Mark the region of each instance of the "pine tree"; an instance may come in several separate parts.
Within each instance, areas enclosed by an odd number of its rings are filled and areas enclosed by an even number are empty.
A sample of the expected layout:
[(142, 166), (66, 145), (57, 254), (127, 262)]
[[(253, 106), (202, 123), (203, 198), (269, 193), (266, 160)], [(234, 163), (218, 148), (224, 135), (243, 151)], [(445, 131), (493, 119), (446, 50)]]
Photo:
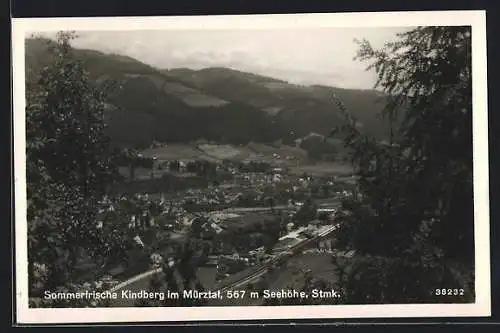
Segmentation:
[[(339, 129), (345, 136), (345, 144), (351, 151), (350, 157), (360, 179), (357, 193), (343, 202), (342, 226), (339, 232), (337, 246), (344, 251), (355, 250), (358, 255), (338, 266), (341, 271), (339, 285), (344, 291), (344, 301), (352, 303), (452, 302), (473, 301), (474, 233), (472, 182), (472, 96), (471, 73), (471, 27), (421, 27), (398, 35), (398, 40), (387, 44), (382, 50), (374, 50), (366, 40), (360, 43), (359, 59), (371, 62), (370, 69), (375, 69), (378, 75), (377, 85), (390, 97), (383, 114), (390, 124), (388, 142), (381, 142), (361, 134), (356, 127), (356, 121), (338, 101), (347, 119), (346, 125)], [(446, 298), (434, 296), (436, 288), (455, 288), (464, 290), (464, 294)]]
[(104, 234), (97, 224), (97, 205), (115, 179), (114, 156), (107, 138), (103, 119), (105, 95), (105, 90), (93, 87), (81, 63), (73, 57), (70, 42), (74, 34), (60, 32), (56, 41), (52, 43), (53, 63), (49, 66), (44, 68), (37, 77), (29, 76), (27, 82), (26, 131), (28, 222), (28, 244), (30, 283), (33, 287), (35, 281), (33, 268), (35, 263), (47, 266), (48, 274), (46, 288), (54, 288), (66, 284), (71, 277), (71, 272), (79, 257), (79, 251), (84, 250), (100, 262), (119, 244), (120, 240), (115, 233)]

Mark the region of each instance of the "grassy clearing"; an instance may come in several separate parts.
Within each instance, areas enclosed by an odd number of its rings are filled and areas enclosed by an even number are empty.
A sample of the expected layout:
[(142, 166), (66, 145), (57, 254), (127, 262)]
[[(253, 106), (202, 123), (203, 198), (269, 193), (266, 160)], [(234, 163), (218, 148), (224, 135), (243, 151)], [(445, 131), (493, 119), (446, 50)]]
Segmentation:
[(190, 106), (195, 107), (219, 107), (227, 104), (230, 103), (226, 101), (212, 96), (196, 93), (188, 94), (187, 93), (182, 96), (182, 100), (187, 104)]
[(151, 157), (155, 156), (161, 160), (191, 160), (200, 159), (204, 155), (202, 151), (190, 145), (184, 144), (169, 144), (164, 147), (153, 148), (149, 148), (141, 152), (145, 156)]
[(257, 153), (262, 154), (268, 156), (273, 156), (273, 154), (280, 155), (281, 158), (286, 158), (288, 155), (297, 159), (306, 159), (308, 155), (306, 151), (300, 148), (293, 147), (291, 146), (281, 145), (278, 147), (274, 147), (269, 145), (257, 143), (248, 143), (248, 148)]
[(224, 223), (227, 228), (226, 230), (229, 232), (233, 232), (246, 230), (253, 229), (258, 225), (262, 223), (266, 223), (266, 224), (275, 222), (278, 223), (276, 218), (273, 214), (259, 213), (254, 214), (248, 214), (244, 215), (234, 218), (226, 220)]
[[(227, 159), (242, 161), (249, 160), (266, 162), (274, 165), (285, 164), (293, 166), (296, 162), (286, 159), (289, 157), (295, 160), (306, 160), (308, 155), (306, 151), (300, 148), (290, 146), (282, 145), (276, 147), (269, 145), (258, 143), (250, 143), (245, 146), (210, 144), (204, 144), (197, 146), (186, 144), (169, 144), (164, 147), (146, 149), (141, 153), (145, 156), (152, 157), (154, 156), (161, 160), (195, 160), (200, 159), (221, 161)], [(279, 155), (279, 160), (276, 156)]]
[(238, 157), (242, 155), (242, 151), (237, 147), (229, 145), (219, 145), (207, 144), (203, 144), (198, 146), (199, 149), (208, 155), (215, 158), (220, 160), (227, 159), (233, 159)]
[(335, 281), (335, 267), (333, 263), (331, 254), (325, 253), (306, 253), (290, 259), (287, 264), (286, 268), (282, 271), (279, 274), (271, 283), (269, 289), (279, 289), (283, 288), (285, 289), (289, 286), (295, 287), (296, 286), (301, 286), (304, 282), (305, 277), (304, 272), (306, 270), (311, 270), (311, 275), (316, 278), (329, 281)]
[(201, 266), (203, 267), (198, 267), (197, 272), (197, 276), (200, 281), (205, 288), (211, 290), (213, 290), (215, 285), (216, 285), (216, 281), (215, 276), (216, 278), (217, 268), (215, 267), (207, 267)]
[(333, 162), (329, 163), (305, 164), (291, 168), (290, 172), (297, 175), (303, 174), (304, 172), (310, 174), (314, 176), (326, 176), (330, 175), (335, 176), (342, 176), (351, 175), (353, 172), (353, 168), (349, 164), (337, 162)]

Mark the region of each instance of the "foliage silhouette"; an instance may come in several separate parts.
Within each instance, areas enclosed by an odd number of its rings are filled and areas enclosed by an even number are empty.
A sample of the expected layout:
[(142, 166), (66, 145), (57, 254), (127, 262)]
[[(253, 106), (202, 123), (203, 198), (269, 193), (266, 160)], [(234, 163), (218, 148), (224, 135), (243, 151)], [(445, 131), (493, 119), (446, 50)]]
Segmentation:
[(72, 283), (72, 272), (83, 254), (89, 255), (97, 267), (105, 265), (111, 253), (121, 253), (127, 242), (122, 241), (125, 236), (125, 229), (115, 228), (101, 228), (97, 222), (99, 206), (108, 188), (117, 178), (115, 163), (116, 152), (111, 149), (105, 131), (103, 116), (106, 90), (94, 86), (79, 61), (74, 58), (69, 43), (75, 34), (62, 32), (58, 36), (58, 41), (52, 45), (52, 63), (41, 70), (40, 74), (27, 77), (26, 131), (28, 250), (30, 295), (44, 289), (52, 291)]
[[(336, 129), (335, 133), (343, 133), (345, 145), (351, 149), (350, 158), (360, 178), (358, 188), (354, 195), (343, 202), (343, 213), (339, 218), (342, 224), (338, 236), (337, 247), (345, 251), (356, 250), (354, 258), (340, 262), (338, 288), (342, 288), (345, 303), (470, 302), (474, 299), (473, 281), (474, 261), (474, 246), (472, 176), (472, 127), (471, 36), (470, 27), (422, 27), (400, 34), (397, 41), (389, 43), (381, 50), (374, 50), (367, 41), (361, 41), (358, 59), (371, 62), (369, 69), (375, 69), (378, 75), (377, 87), (381, 88), (390, 96), (382, 115), (388, 120), (390, 130), (387, 143), (361, 134), (356, 127), (356, 121), (337, 98), (347, 120), (346, 125)], [(437, 288), (461, 289), (460, 295), (446, 297), (434, 295)], [(401, 109), (405, 110), (403, 114), (397, 114)]]

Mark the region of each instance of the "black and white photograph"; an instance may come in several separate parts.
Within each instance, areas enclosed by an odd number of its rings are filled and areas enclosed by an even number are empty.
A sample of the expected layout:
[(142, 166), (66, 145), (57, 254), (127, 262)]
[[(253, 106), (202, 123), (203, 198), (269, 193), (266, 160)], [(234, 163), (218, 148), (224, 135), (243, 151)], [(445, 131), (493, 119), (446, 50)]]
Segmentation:
[(485, 13), (481, 11), (435, 12), (421, 12), (165, 17), (13, 19), (16, 281), (18, 320), (27, 323), (58, 323), (338, 318), (490, 316), (490, 275)]

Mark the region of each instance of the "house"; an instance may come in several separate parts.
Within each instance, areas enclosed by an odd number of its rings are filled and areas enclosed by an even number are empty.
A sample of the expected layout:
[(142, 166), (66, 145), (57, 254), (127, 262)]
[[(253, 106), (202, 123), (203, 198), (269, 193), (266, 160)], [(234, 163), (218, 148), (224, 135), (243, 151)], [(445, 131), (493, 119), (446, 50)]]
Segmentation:
[(282, 179), (280, 174), (274, 174), (272, 180), (273, 183), (276, 183), (281, 182), (281, 178)]
[(292, 237), (286, 237), (278, 242), (273, 249), (273, 252), (280, 252), (288, 250), (294, 245), (298, 242), (301, 241), (296, 238)]
[(333, 241), (330, 239), (323, 239), (325, 240), (320, 240), (318, 244), (318, 249), (321, 251), (332, 251), (333, 245)]
[(224, 230), (221, 227), (215, 223), (211, 223), (210, 226), (210, 228), (216, 232), (218, 234)]
[(183, 173), (187, 171), (187, 163), (183, 161), (179, 161), (179, 172), (182, 172)]
[(316, 220), (310, 221), (308, 225), (308, 228), (312, 230), (316, 229), (323, 224), (323, 222), (317, 219)]
[(129, 229), (132, 229), (136, 227), (137, 226), (136, 221), (136, 216), (134, 215), (132, 215), (130, 219), (130, 221), (128, 225)]
[(133, 238), (136, 243), (142, 247), (145, 247), (145, 245), (141, 239), (140, 236), (137, 235)]

